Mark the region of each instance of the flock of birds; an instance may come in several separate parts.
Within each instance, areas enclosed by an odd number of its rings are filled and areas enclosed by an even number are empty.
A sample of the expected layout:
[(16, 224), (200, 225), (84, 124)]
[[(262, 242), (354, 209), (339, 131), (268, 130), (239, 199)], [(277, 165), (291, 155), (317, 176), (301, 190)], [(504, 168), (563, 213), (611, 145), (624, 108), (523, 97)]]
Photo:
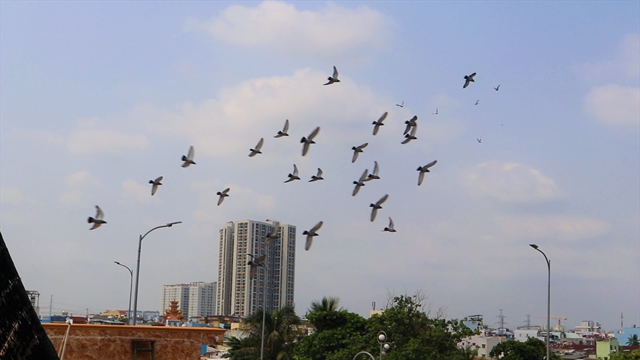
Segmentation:
[[(374, 167), (371, 173), (366, 168), (357, 181), (352, 181), (355, 186), (351, 194), (355, 197), (366, 182), (380, 179), (378, 162), (374, 160)], [(401, 144), (407, 144), (412, 141), (417, 140), (418, 116), (414, 116), (410, 119), (405, 121), (405, 126), (403, 134), (404, 138)], [(320, 131), (319, 125), (307, 136), (301, 138), (302, 150), (302, 156), (306, 156)], [(323, 225), (323, 221), (319, 221), (316, 225), (302, 233), (306, 236), (305, 251), (310, 249), (314, 238)], [(103, 212), (100, 207), (96, 205), (96, 216), (88, 218), (88, 223), (93, 224), (90, 230), (94, 230), (106, 223)], [(250, 267), (250, 278), (255, 278), (257, 268), (265, 259), (265, 255), (257, 257), (250, 254), (251, 260), (247, 263)], [(390, 195), (386, 194), (376, 202), (369, 205), (371, 208), (370, 221), (374, 222), (378, 212)], [(437, 164), (437, 159), (417, 168), (418, 174), (418, 187), (422, 184), (426, 173), (430, 172), (430, 168)], [(183, 169), (196, 164), (194, 160), (194, 147), (190, 146), (187, 154), (181, 157)], [(265, 244), (270, 245), (278, 236), (279, 222), (274, 222), (270, 233), (266, 236)], [(254, 157), (262, 153), (262, 148), (265, 138), (261, 138), (254, 147), (249, 149), (248, 157)], [(384, 112), (377, 121), (373, 121), (373, 136), (377, 135), (389, 112)], [(363, 153), (368, 143), (352, 147), (353, 153), (351, 162), (355, 163), (360, 153)], [(149, 180), (151, 187), (151, 196), (155, 195), (164, 177), (160, 176), (153, 180)], [(290, 123), (287, 118), (282, 129), (277, 132), (274, 138), (288, 137)], [(297, 166), (293, 164), (293, 173), (289, 173), (284, 183), (289, 183), (300, 179)], [(338, 69), (334, 66), (332, 75), (324, 85), (340, 83)], [(221, 205), (226, 197), (229, 197), (230, 187), (216, 193), (218, 197), (217, 206)], [(468, 87), (475, 80), (476, 72), (469, 75), (465, 75), (463, 89)], [(316, 174), (311, 176), (310, 183), (323, 180), (323, 170), (319, 167)], [(388, 232), (396, 232), (393, 219), (389, 216), (389, 224), (381, 231)], [(404, 107), (404, 102), (395, 105), (399, 107)], [(493, 89), (499, 92), (500, 85)], [(477, 138), (478, 143), (482, 142), (482, 138)], [(433, 114), (438, 115), (437, 107)], [(474, 104), (479, 105), (479, 99)]]

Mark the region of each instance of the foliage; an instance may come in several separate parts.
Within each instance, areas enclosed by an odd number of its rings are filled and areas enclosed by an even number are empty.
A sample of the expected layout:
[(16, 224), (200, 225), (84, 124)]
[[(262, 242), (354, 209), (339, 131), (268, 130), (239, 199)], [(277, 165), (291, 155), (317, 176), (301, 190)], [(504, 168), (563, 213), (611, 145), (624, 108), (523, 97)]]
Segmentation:
[(635, 335), (630, 336), (627, 341), (627, 346), (640, 346), (640, 340), (637, 334), (633, 334)]
[[(505, 354), (500, 360), (539, 360), (546, 357), (546, 344), (541, 339), (531, 337), (526, 340), (528, 341), (522, 342), (515, 340), (510, 340), (500, 343), (494, 347), (490, 353), (490, 357), (497, 358), (502, 354)], [(560, 356), (554, 353), (551, 353), (551, 360), (561, 360)]]
[(229, 358), (235, 360), (252, 360), (256, 359), (260, 355), (255, 351), (256, 349), (248, 345), (247, 338), (242, 339), (235, 337), (230, 337), (226, 343), (230, 348), (227, 353), (222, 356), (224, 358)]
[(609, 359), (610, 360), (640, 360), (640, 349), (636, 349), (630, 353), (624, 353), (618, 352), (620, 353), (614, 353), (610, 354)]
[(325, 297), (319, 302), (317, 301), (313, 301), (308, 311), (308, 314), (324, 311), (334, 311), (338, 310), (339, 298), (335, 297)]
[(339, 310), (337, 311), (322, 311), (310, 313), (307, 316), (308, 321), (314, 326), (315, 330), (313, 334), (302, 339), (296, 347), (296, 358), (301, 359), (321, 360), (328, 359), (341, 359), (345, 358), (342, 353), (346, 355), (351, 354), (351, 359), (358, 351), (354, 351), (364, 344), (362, 335), (366, 333), (366, 319), (357, 314), (352, 313), (345, 310)]

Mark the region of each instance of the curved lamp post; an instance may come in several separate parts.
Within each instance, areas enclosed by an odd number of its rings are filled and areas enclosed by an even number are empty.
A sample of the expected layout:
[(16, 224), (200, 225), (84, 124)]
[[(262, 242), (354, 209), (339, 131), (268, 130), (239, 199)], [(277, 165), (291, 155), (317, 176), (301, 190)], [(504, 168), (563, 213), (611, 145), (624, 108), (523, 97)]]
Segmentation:
[[(382, 360), (382, 357), (384, 353), (384, 351), (389, 351), (390, 349), (390, 344), (385, 342), (387, 341), (387, 335), (384, 331), (380, 331), (377, 336), (377, 340), (380, 345), (380, 360)], [(353, 360), (357, 360), (355, 359), (361, 354), (365, 354), (369, 356), (372, 360), (376, 360), (375, 359), (371, 353), (365, 351), (361, 351), (354, 356)]]
[(114, 261), (114, 263), (127, 269), (130, 273), (130, 291), (129, 296), (128, 315), (128, 323), (131, 324), (131, 302), (133, 282), (133, 271), (127, 266), (117, 261)]
[(550, 261), (544, 252), (540, 250), (536, 244), (530, 244), (531, 247), (538, 251), (544, 256), (548, 269), (548, 284), (547, 319), (547, 323), (546, 346), (546, 360), (551, 360), (550, 355), (550, 330), (551, 332), (550, 323)]
[(155, 227), (148, 231), (143, 235), (139, 236), (139, 243), (137, 259), (136, 281), (135, 292), (133, 315), (133, 325), (137, 325), (137, 305), (138, 297), (139, 277), (140, 261), (141, 247), (142, 241), (148, 234), (157, 229), (164, 228), (168, 228), (174, 225), (183, 223), (180, 221), (176, 221), (178, 222), (173, 222), (163, 225)]

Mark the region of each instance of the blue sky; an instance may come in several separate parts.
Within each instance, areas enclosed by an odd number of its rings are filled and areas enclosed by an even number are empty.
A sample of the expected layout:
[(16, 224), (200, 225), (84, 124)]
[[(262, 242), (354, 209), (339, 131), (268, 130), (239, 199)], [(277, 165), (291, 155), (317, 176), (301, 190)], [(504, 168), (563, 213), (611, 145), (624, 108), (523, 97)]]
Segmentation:
[[(601, 322), (608, 330), (617, 329), (622, 312), (628, 325), (640, 322), (640, 175), (640, 6), (638, 2), (335, 2), (240, 2), (1, 2), (0, 48), (0, 227), (26, 287), (41, 292), (41, 306), (54, 296), (54, 310), (85, 312), (127, 307), (128, 277), (113, 261), (135, 266), (138, 236), (154, 226), (181, 219), (182, 225), (152, 233), (143, 242), (139, 309), (158, 310), (161, 285), (217, 279), (218, 231), (227, 221), (275, 219), (298, 226), (298, 235), (322, 219), (325, 223), (309, 252), (298, 242), (295, 305), (302, 315), (312, 301), (325, 296), (338, 296), (345, 308), (366, 315), (373, 301), (384, 305), (388, 293), (424, 291), (433, 309), (446, 308), (447, 318), (481, 313), (490, 325), (502, 309), (509, 327), (523, 325), (527, 315), (546, 315), (546, 268), (542, 256), (527, 245), (536, 242), (552, 260), (552, 316), (569, 318), (569, 327), (588, 319)], [(352, 181), (379, 162), (381, 179), (367, 184), (356, 197), (351, 197)], [(418, 140), (401, 146), (404, 121), (418, 115)], [(302, 158), (299, 140), (318, 126), (322, 129), (308, 155)], [(92, 232), (85, 221), (100, 204), (108, 224)], [(369, 222), (369, 203), (390, 194), (374, 223)], [(416, 167), (437, 159), (437, 164), (418, 188)], [(197, 165), (183, 170), (179, 159), (193, 144)], [(390, 113), (378, 135), (373, 137), (371, 123), (386, 111)], [(322, 87), (334, 64), (340, 70), (340, 83)], [(290, 138), (273, 139), (287, 118), (291, 121)], [(295, 162), (303, 181), (283, 185)], [(264, 137), (263, 154), (249, 159), (248, 150)], [(231, 186), (230, 197), (218, 208), (216, 192)], [(157, 194), (151, 198), (149, 180), (165, 176)], [(351, 146), (370, 143), (353, 165)], [(324, 169), (325, 182), (307, 183), (318, 167)], [(477, 71), (476, 82), (462, 90), (463, 76)], [(390, 215), (399, 232), (382, 233)]]

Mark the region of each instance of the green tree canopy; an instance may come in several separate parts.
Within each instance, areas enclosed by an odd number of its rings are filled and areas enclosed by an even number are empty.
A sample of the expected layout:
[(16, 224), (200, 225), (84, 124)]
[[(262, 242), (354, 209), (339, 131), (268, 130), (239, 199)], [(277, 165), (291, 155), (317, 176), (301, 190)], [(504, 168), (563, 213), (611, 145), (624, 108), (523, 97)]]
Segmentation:
[[(500, 360), (539, 360), (546, 357), (546, 344), (541, 339), (531, 337), (526, 340), (528, 341), (522, 342), (515, 340), (509, 340), (505, 342), (502, 342), (495, 346), (493, 348), (489, 355), (494, 358), (499, 358), (501, 354), (505, 355)], [(551, 360), (561, 360), (560, 356), (554, 353), (551, 353)]]
[(339, 298), (335, 297), (328, 297), (324, 296), (321, 301), (313, 301), (310, 308), (308, 310), (308, 315), (316, 312), (329, 311), (334, 311), (338, 310)]
[(610, 354), (609, 359), (610, 360), (640, 360), (640, 350), (635, 350), (630, 353), (622, 353), (622, 352)]
[(634, 334), (628, 338), (627, 343), (628, 346), (640, 346), (640, 340), (637, 334)]

